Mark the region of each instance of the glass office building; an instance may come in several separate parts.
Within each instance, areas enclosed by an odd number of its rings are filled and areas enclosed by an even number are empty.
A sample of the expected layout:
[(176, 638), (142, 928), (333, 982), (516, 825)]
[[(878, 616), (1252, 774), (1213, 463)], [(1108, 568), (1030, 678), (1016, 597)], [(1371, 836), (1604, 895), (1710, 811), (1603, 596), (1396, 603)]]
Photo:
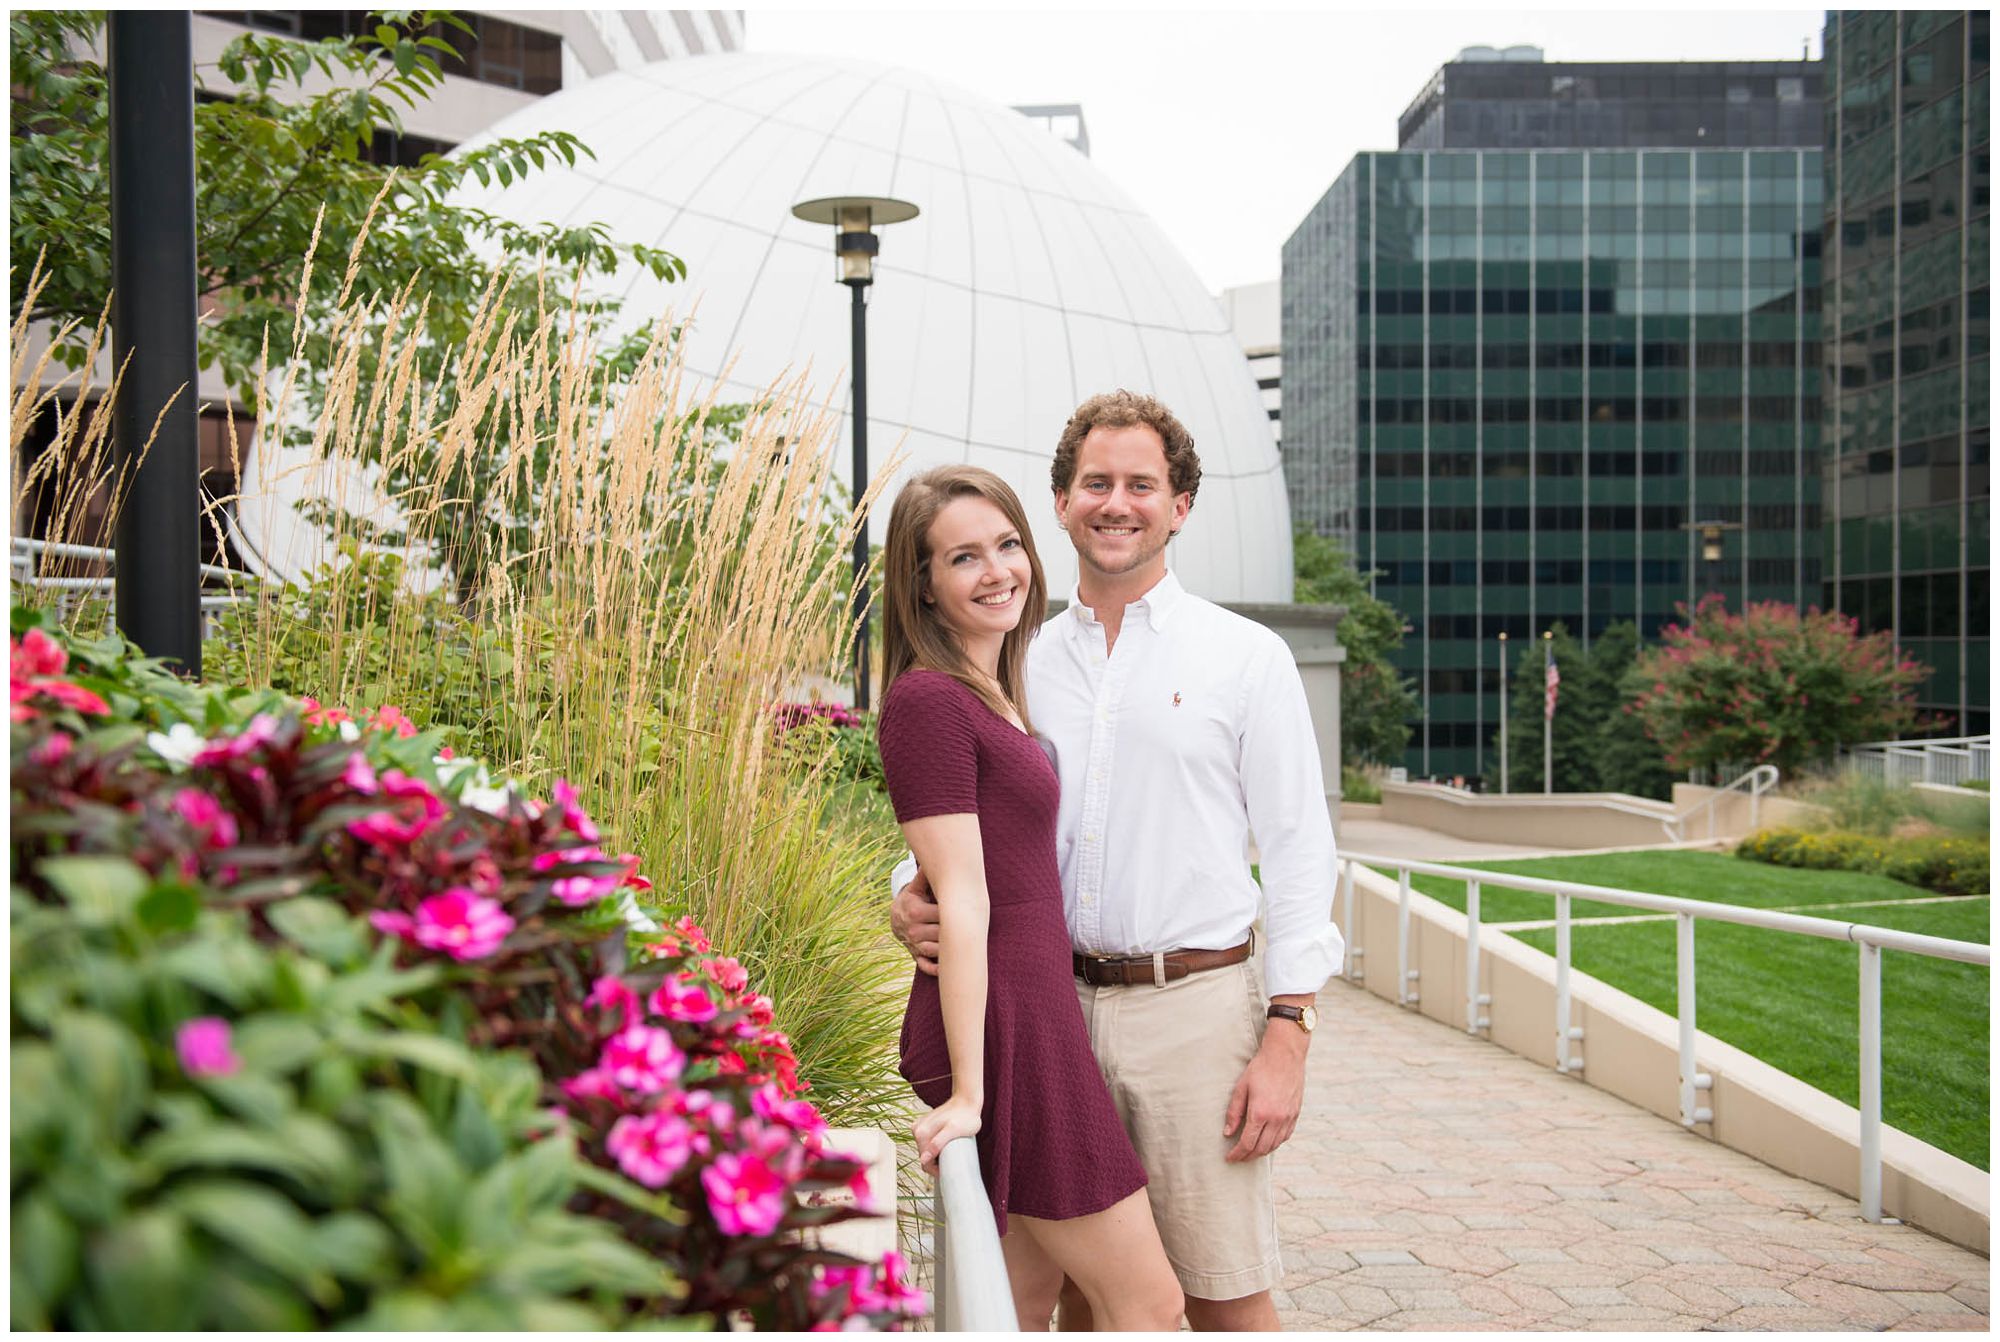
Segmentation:
[[(1284, 245), (1285, 468), (1296, 523), (1339, 539), (1411, 626), (1400, 659), (1420, 688), (1423, 712), (1405, 762), (1415, 775), (1479, 774), (1494, 760), (1500, 631), (1519, 645), (1559, 620), (1586, 640), (1622, 619), (1654, 638), (1682, 603), (1716, 590), (1735, 607), (1747, 599), (1815, 603), (1822, 592), (1820, 318), (1821, 153), (1815, 149), (1735, 150), (1377, 152), (1359, 155)], [(1727, 523), (1722, 562), (1704, 566), (1695, 522)]]
[(1934, 669), (1919, 698), (1926, 710), (1954, 719), (1953, 735), (1990, 731), (1989, 246), (1989, 13), (1873, 11), (1829, 14), (1824, 32), (1827, 262), (1827, 345), (1825, 600), (1874, 630), (1893, 630), (1907, 653)]
[(1709, 149), (1820, 145), (1822, 68), (1819, 62), (1542, 62), (1534, 47), (1502, 53), (1474, 47), (1441, 68), (1399, 120), (1398, 147), (1405, 150), (1519, 148), (1609, 148), (1700, 147)]

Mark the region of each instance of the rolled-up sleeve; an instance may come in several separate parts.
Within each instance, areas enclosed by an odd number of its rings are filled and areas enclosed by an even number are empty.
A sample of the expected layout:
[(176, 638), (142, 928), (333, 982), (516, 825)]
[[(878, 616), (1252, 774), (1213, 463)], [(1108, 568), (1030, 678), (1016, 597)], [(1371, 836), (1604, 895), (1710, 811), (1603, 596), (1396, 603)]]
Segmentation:
[(1247, 679), (1243, 714), (1241, 773), (1248, 819), (1257, 846), (1264, 902), (1266, 990), (1270, 995), (1315, 993), (1342, 967), (1346, 942), (1331, 918), (1336, 880), (1334, 839), (1314, 730), (1301, 677), (1285, 643), (1274, 636)]

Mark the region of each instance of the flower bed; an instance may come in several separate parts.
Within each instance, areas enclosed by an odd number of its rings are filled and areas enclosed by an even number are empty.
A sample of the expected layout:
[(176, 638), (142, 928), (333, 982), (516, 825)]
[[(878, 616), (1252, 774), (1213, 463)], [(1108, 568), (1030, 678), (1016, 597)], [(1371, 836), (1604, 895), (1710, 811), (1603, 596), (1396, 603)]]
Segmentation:
[(894, 1254), (874, 1265), (803, 1244), (799, 1231), (859, 1214), (800, 1196), (860, 1184), (862, 1166), (831, 1153), (773, 1006), (688, 917), (666, 928), (639, 907), (651, 888), (632, 857), (608, 852), (580, 797), (559, 781), (543, 803), (436, 749), (436, 738), (387, 708), (363, 723), (311, 701), (188, 686), (133, 658), (116, 639), (65, 648), (31, 613), (15, 612), (12, 698), (14, 1326), (105, 1328), (602, 1328), (673, 1315), (792, 1329), (899, 1325), (924, 1308)]
[(1735, 850), (1736, 856), (1778, 865), (1811, 869), (1856, 871), (1880, 875), (1947, 895), (1986, 895), (1990, 886), (1990, 843), (1986, 838), (1957, 835), (1883, 837), (1842, 830), (1812, 831), (1778, 828), (1761, 830), (1742, 841)]

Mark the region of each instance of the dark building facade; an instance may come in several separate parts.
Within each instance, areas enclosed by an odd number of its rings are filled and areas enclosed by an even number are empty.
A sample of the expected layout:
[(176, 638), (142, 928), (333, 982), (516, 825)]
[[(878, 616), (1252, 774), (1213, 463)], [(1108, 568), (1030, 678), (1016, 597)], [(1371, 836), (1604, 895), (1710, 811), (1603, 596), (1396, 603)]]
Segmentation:
[(1405, 150), (1588, 148), (1722, 148), (1819, 147), (1821, 143), (1821, 66), (1819, 62), (1545, 63), (1537, 59), (1500, 58), (1472, 59), (1470, 51), (1442, 68), (1399, 120), (1399, 147)]
[(1827, 73), (1825, 233), (1827, 241), (1826, 339), (1825, 600), (1873, 630), (1892, 630), (1907, 653), (1934, 669), (1919, 698), (1926, 710), (1953, 718), (1957, 735), (1990, 731), (1989, 13), (1944, 11), (1830, 12), (1823, 35)]
[[(1820, 251), (1823, 175), (1816, 128), (1805, 145), (1760, 149), (1450, 149), (1360, 154), (1284, 245), (1282, 286), (1286, 404), (1285, 469), (1296, 523), (1341, 541), (1409, 626), (1399, 663), (1418, 683), (1423, 712), (1404, 763), (1420, 775), (1482, 774), (1495, 760), (1501, 631), (1519, 648), (1558, 620), (1587, 641), (1615, 621), (1633, 620), (1647, 639), (1701, 595), (1814, 604), (1822, 595)], [(1615, 68), (1745, 72), (1778, 98), (1776, 79), (1801, 79), (1817, 127), (1817, 72), (1794, 64)], [(1696, 522), (1728, 524), (1721, 564), (1703, 564)], [(1447, 76), (1439, 106), (1421, 116), (1448, 126), (1455, 84)], [(1541, 77), (1578, 67), (1499, 62)]]

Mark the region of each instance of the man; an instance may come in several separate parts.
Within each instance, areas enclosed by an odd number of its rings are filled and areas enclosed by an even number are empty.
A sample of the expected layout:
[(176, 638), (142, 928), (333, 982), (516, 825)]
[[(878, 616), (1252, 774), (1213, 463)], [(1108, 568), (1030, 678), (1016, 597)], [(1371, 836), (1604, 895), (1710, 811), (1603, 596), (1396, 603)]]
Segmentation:
[[(1184, 591), (1166, 565), (1166, 547), (1189, 517), (1201, 471), (1189, 432), (1156, 399), (1123, 391), (1088, 399), (1065, 426), (1051, 471), (1057, 517), (1079, 554), (1079, 579), (1068, 609), (1046, 623), (1028, 652), (1028, 716), (1053, 751), (1061, 785), (1057, 847), (1080, 999), (1098, 1062), (1148, 1174), (1151, 1203), (1196, 1330), (1276, 1330), (1271, 1290), (1280, 1276), (1270, 1154), (1291, 1135), (1300, 1109), (1316, 992), (1340, 965), (1344, 943), (1330, 919), (1335, 875), (1333, 837), (1304, 689), (1289, 650), (1279, 635)], [(936, 973), (937, 913), (919, 876), (893, 899), (892, 925), (925, 972)], [(1259, 846), (1261, 890), (1244, 857), (1250, 832)], [(1264, 944), (1251, 944), (1261, 902), (1264, 906)], [(1076, 1326), (1075, 1297), (1065, 1296), (1064, 1326)]]

